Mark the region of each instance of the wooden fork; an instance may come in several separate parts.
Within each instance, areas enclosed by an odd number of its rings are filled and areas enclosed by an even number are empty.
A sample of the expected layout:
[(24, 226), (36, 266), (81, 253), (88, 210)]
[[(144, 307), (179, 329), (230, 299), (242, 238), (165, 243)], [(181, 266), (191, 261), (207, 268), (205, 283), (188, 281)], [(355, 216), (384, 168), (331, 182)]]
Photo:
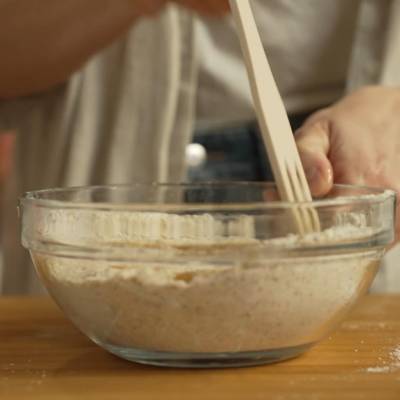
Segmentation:
[[(249, 78), (255, 109), (263, 138), (281, 199), (288, 202), (307, 203), (312, 202), (312, 197), (300, 158), (286, 111), (275, 81), (261, 41), (249, 0), (230, 0), (231, 8), (236, 25)], [(320, 221), (316, 211), (309, 203), (293, 207), (293, 214), (299, 233), (304, 234), (320, 230)]]

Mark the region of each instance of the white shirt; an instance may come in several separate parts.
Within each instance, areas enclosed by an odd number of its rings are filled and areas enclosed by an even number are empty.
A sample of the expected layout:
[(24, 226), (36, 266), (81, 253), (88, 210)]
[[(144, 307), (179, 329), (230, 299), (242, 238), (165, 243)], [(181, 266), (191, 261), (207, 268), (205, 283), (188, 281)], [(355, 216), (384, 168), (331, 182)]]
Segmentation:
[[(302, 0), (299, 8), (299, 0), (253, 0), (252, 5), (264, 46), (279, 88), (289, 113), (308, 111), (335, 101), (343, 94), (347, 77), (360, 0)], [(227, 18), (223, 21), (210, 18), (200, 18), (197, 25), (197, 36), (199, 52), (199, 80), (197, 102), (197, 124), (217, 124), (254, 118), (251, 96), (247, 77), (232, 19)]]

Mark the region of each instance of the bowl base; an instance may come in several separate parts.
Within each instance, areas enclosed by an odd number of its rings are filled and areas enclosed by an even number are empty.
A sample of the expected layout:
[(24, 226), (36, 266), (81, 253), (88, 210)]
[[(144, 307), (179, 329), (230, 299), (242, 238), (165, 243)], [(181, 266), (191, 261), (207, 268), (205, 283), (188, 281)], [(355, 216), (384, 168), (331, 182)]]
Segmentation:
[(261, 351), (228, 353), (191, 353), (169, 352), (161, 352), (135, 349), (96, 342), (102, 347), (118, 357), (137, 363), (161, 367), (182, 368), (227, 368), (253, 366), (275, 363), (297, 357), (307, 351), (314, 344), (308, 344), (292, 347)]

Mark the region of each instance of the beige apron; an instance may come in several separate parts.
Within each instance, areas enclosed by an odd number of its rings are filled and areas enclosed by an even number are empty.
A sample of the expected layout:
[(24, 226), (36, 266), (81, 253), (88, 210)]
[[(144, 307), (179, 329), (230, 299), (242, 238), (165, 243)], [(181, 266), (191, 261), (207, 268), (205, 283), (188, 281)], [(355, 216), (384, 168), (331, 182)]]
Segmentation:
[(17, 199), (24, 192), (41, 188), (144, 181), (162, 181), (181, 180), (184, 169), (184, 150), (190, 139), (191, 125), (193, 119), (195, 92), (195, 63), (192, 15), (172, 7), (156, 19), (143, 20), (134, 27), (127, 36), (110, 47), (94, 58), (64, 86), (43, 95), (0, 104), (0, 129), (17, 130), (17, 139), (13, 175), (7, 186), (2, 240), (3, 256), (2, 293), (26, 293), (39, 291), (40, 287), (26, 251), (21, 248), (19, 225), (16, 210)]

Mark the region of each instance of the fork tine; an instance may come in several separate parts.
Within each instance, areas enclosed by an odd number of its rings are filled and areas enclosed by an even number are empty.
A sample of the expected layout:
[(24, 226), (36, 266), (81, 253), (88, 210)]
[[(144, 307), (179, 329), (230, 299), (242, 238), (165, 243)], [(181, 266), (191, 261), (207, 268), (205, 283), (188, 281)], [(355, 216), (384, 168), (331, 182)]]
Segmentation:
[[(281, 195), (284, 195), (284, 200), (291, 202), (297, 202), (296, 198), (298, 195), (296, 184), (292, 181), (293, 175), (290, 170), (287, 163), (283, 163), (275, 175), (277, 179), (278, 188)], [(309, 231), (310, 227), (307, 223), (306, 219), (303, 214), (301, 209), (295, 206), (290, 209), (290, 211), (294, 223), (300, 235), (304, 235)]]
[[(286, 168), (287, 168), (289, 178), (292, 188), (294, 195), (294, 200), (301, 203), (307, 201), (305, 194), (302, 190), (301, 183), (298, 176), (296, 172), (296, 166), (292, 163), (287, 162)], [(302, 224), (306, 233), (309, 233), (313, 231), (313, 224), (307, 209), (302, 205), (295, 208), (299, 210), (299, 213), (302, 219)]]
[[(305, 201), (310, 202), (312, 201), (312, 197), (305, 175), (304, 171), (299, 158), (297, 163), (295, 163), (296, 167), (296, 174), (300, 183), (302, 192), (305, 196)], [(317, 232), (321, 231), (321, 226), (319, 216), (317, 211), (314, 207), (308, 206), (306, 208), (310, 216), (312, 231)]]

